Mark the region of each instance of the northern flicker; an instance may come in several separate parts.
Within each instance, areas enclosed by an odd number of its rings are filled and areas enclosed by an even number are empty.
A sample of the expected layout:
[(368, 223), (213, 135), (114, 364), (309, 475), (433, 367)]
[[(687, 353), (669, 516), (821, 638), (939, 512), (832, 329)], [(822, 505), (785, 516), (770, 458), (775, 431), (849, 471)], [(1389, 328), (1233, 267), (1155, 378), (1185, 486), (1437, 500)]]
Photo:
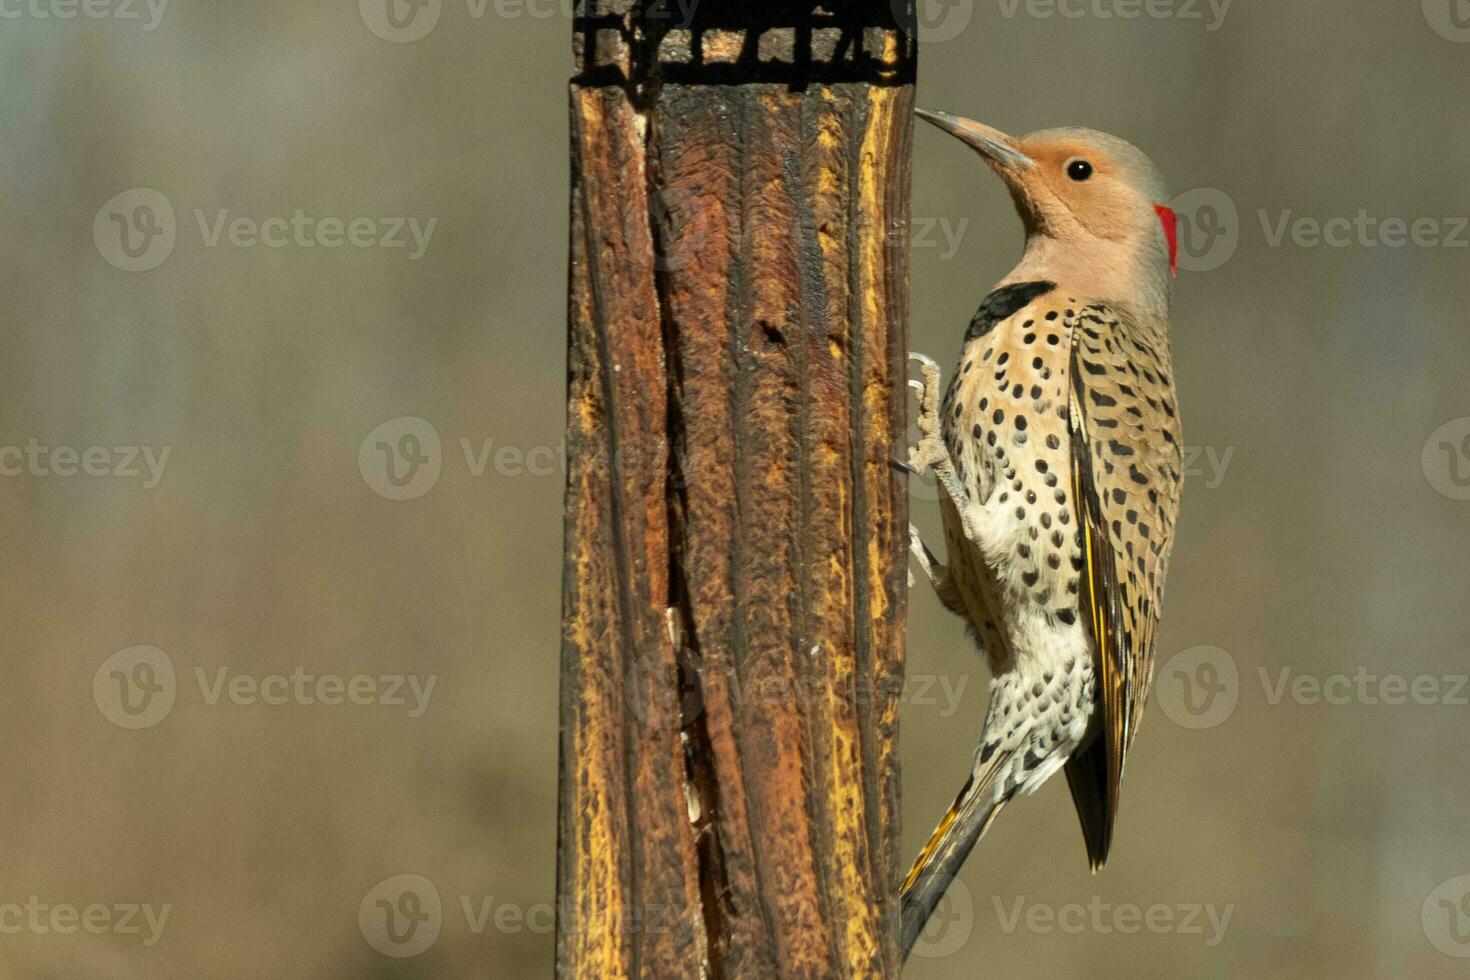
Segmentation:
[(912, 548), (945, 606), (964, 619), (990, 667), (989, 704), (969, 778), (902, 885), (903, 947), (906, 955), (967, 856), (1002, 806), (1020, 792), (1031, 793), (1060, 768), (1065, 770), (1094, 872), (1108, 857), (1124, 762), (1151, 686), (1154, 639), (1182, 484), (1182, 451), (1167, 326), (1169, 295), (1178, 255), (1174, 216), (1159, 172), (1142, 152), (1119, 138), (1082, 128), (1047, 129), (1017, 140), (983, 124), (945, 113), (918, 110), (921, 117), (970, 145), (1007, 185), (1024, 225), (1027, 239), (1020, 262), (984, 300), (967, 330), (957, 371), (939, 404), (939, 369), (919, 354), (919, 445), (910, 453), (911, 468), (936, 472), (949, 566), (942, 566), (913, 531)]

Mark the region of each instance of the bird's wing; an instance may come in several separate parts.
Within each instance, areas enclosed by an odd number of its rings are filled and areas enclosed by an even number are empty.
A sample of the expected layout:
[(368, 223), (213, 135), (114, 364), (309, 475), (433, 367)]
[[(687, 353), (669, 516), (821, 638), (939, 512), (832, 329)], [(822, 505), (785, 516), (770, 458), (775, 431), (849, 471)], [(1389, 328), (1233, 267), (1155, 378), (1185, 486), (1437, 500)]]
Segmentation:
[(1080, 311), (1073, 330), (1069, 423), (1073, 452), (1072, 481), (1082, 539), (1084, 564), (1079, 603), (1097, 646), (1097, 702), (1102, 713), (1099, 739), (1069, 762), (1067, 772), (1094, 867), (1101, 867), (1109, 848), (1125, 757), (1146, 703), (1152, 677), (1154, 639), (1182, 482), (1182, 451), (1170, 356), (1164, 331), (1139, 318), (1110, 307), (1094, 306)]

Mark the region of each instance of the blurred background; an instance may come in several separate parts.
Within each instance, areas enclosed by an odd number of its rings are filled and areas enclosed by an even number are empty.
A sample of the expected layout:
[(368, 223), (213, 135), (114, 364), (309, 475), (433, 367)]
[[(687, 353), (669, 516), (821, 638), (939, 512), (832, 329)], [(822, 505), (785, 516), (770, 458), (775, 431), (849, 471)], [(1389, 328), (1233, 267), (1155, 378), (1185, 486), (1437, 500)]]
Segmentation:
[[(0, 978), (549, 977), (555, 834), (570, 0), (168, 3), (163, 0), (0, 0), (0, 251), (0, 616), (8, 681), (0, 689)], [(919, 100), (1017, 132), (1068, 123), (1112, 131), (1145, 148), (1171, 180), (1186, 236), (1172, 322), (1190, 472), (1160, 641), (1158, 690), (1133, 753), (1110, 866), (1092, 877), (1063, 780), (1005, 811), (907, 970), (911, 977), (1460, 977), (1470, 962), (1470, 691), (1465, 684), (1470, 633), (1470, 178), (1470, 10), (1463, 1), (923, 0)], [(1022, 233), (1003, 189), (960, 144), (924, 127), (915, 144), (912, 346), (951, 363), (977, 302), (1018, 256)], [(985, 674), (956, 621), (914, 588), (903, 726), (905, 856), (916, 850), (964, 777), (985, 702)], [(933, 489), (914, 483), (915, 520), (934, 535)], [(383, 920), (423, 925), (411, 942), (372, 927)]]

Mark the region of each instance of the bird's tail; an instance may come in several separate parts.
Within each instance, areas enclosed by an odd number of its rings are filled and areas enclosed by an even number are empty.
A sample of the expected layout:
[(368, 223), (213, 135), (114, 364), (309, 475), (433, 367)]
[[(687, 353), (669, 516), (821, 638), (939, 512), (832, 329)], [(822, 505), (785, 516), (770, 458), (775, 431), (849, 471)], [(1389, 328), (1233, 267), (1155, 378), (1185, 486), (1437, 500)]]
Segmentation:
[(998, 767), (992, 766), (980, 775), (971, 776), (919, 855), (901, 888), (901, 923), (902, 955), (906, 958), (959, 870), (998, 812), (1003, 802), (994, 798), (993, 781)]

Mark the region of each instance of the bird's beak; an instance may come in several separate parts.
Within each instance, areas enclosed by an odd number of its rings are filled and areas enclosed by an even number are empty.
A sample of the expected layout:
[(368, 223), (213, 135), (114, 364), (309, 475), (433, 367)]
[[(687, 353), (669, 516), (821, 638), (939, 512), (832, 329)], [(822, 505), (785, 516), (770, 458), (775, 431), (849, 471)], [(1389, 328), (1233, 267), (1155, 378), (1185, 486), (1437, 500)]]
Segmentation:
[(990, 162), (1003, 170), (1015, 171), (1036, 167), (1035, 162), (1016, 147), (1016, 141), (1005, 133), (975, 121), (945, 112), (916, 108), (915, 112), (920, 117), (971, 146)]

